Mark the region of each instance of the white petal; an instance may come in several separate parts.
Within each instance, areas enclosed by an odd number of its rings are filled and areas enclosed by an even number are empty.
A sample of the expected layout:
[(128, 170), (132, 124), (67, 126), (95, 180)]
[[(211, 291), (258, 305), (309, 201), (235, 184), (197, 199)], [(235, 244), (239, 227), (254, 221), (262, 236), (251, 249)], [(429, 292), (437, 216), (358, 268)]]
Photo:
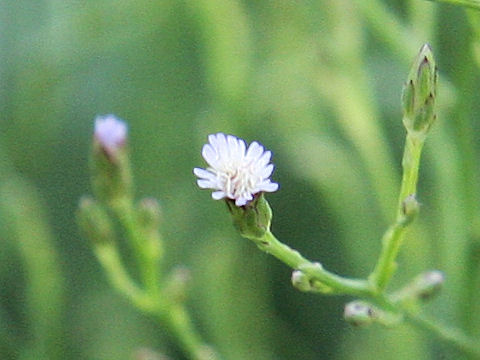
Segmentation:
[(258, 168), (263, 167), (270, 161), (271, 157), (271, 152), (269, 151), (267, 151), (263, 153), (263, 154), (259, 159), (257, 163)]
[(219, 158), (218, 154), (215, 150), (210, 144), (205, 144), (202, 150), (202, 155), (207, 163), (213, 168), (218, 168)]
[(223, 160), (228, 153), (227, 141), (224, 133), (218, 133), (217, 136), (216, 141), (217, 139), (217, 149), (220, 159), (222, 159)]
[(274, 168), (273, 164), (269, 164), (269, 165), (265, 167), (260, 171), (258, 175), (263, 179), (269, 178), (272, 173), (274, 169)]
[(209, 171), (201, 168), (194, 168), (194, 171), (193, 171), (196, 176), (203, 179), (207, 179), (213, 181), (215, 181), (216, 177), (216, 175)]
[(244, 155), (245, 157), (246, 146), (245, 141), (241, 139), (237, 139), (239, 140), (239, 153), (243, 159)]
[(262, 154), (264, 150), (264, 149), (259, 143), (254, 141), (254, 142), (251, 143), (247, 151), (246, 157), (250, 160), (256, 161)]
[(217, 188), (216, 184), (211, 182), (210, 180), (202, 179), (198, 179), (197, 181), (197, 185), (202, 189), (215, 189)]
[(237, 198), (235, 202), (236, 206), (241, 207), (239, 206), (244, 206), (247, 202), (247, 200), (243, 198)]
[(217, 137), (218, 134), (212, 134), (208, 136), (208, 140), (209, 142), (213, 147), (213, 148), (217, 149), (218, 148), (218, 144)]
[(238, 146), (239, 146), (237, 138), (231, 135), (228, 135), (227, 138), (227, 145), (229, 152), (232, 156), (232, 157), (236, 157), (236, 156), (238, 152)]
[(261, 191), (269, 192), (273, 192), (277, 190), (278, 190), (279, 186), (277, 183), (269, 182), (270, 183), (265, 183), (261, 185)]
[(224, 198), (226, 194), (222, 191), (216, 191), (212, 193), (212, 198), (216, 200), (219, 200)]

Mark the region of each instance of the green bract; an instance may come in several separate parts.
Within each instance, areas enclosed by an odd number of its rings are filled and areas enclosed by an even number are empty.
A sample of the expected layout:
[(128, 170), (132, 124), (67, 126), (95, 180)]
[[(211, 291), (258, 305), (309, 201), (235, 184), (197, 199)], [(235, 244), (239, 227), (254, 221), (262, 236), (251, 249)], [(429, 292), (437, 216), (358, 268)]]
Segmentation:
[(260, 194), (254, 198), (254, 200), (241, 207), (236, 206), (234, 201), (229, 199), (226, 202), (232, 216), (233, 222), (235, 227), (243, 237), (253, 240), (260, 240), (270, 228), (272, 213), (271, 209), (263, 194)]
[(423, 137), (427, 134), (436, 117), (434, 109), (436, 95), (437, 77), (437, 69), (431, 48), (427, 43), (423, 46), (415, 59), (403, 89), (402, 97), (403, 109), (404, 114), (403, 119), (404, 125), (409, 133), (416, 134)]

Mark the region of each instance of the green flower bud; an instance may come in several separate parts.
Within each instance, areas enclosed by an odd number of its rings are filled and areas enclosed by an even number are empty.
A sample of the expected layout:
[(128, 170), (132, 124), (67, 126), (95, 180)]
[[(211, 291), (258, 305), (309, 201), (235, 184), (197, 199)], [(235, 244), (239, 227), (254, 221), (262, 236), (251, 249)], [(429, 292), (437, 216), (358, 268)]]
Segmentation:
[(110, 205), (121, 199), (131, 196), (132, 187), (132, 183), (128, 153), (126, 145), (127, 137), (127, 131), (126, 124), (116, 118), (112, 114), (104, 117), (98, 117), (95, 121), (95, 126), (91, 165), (91, 172), (93, 188), (95, 196), (101, 201)]
[(186, 267), (178, 266), (173, 269), (168, 275), (164, 283), (162, 288), (162, 292), (163, 296), (168, 297), (169, 300), (175, 303), (180, 303), (184, 302), (186, 298), (187, 286), (190, 279), (190, 272)]
[(140, 201), (138, 205), (138, 217), (139, 223), (143, 228), (153, 232), (158, 230), (160, 226), (162, 218), (161, 210), (160, 206), (158, 202), (155, 198), (145, 198)]
[(421, 274), (417, 276), (407, 285), (395, 294), (396, 301), (406, 304), (415, 304), (419, 301), (424, 301), (429, 300), (438, 294), (442, 287), (445, 279), (444, 275), (441, 271), (433, 270)]
[(306, 274), (301, 271), (297, 270), (296, 270), (292, 272), (291, 282), (292, 280), (292, 285), (299, 290), (305, 292), (311, 291), (312, 287), (310, 283), (310, 278)]
[(345, 306), (344, 313), (344, 319), (349, 323), (355, 326), (362, 326), (369, 325), (374, 321), (375, 315), (373, 307), (369, 303), (361, 301), (354, 301), (349, 303)]
[(412, 194), (403, 200), (402, 204), (403, 220), (404, 225), (408, 225), (409, 224), (415, 219), (419, 212), (420, 205), (416, 199), (415, 194)]
[(153, 198), (146, 198), (139, 202), (137, 209), (137, 218), (139, 227), (143, 234), (145, 242), (146, 252), (148, 256), (154, 259), (160, 259), (163, 254), (163, 250), (160, 232), (159, 230), (162, 218), (161, 209), (157, 200)]
[(243, 237), (253, 240), (260, 240), (268, 230), (269, 232), (272, 216), (272, 211), (268, 203), (265, 199), (263, 193), (256, 195), (254, 199), (243, 206), (236, 206), (234, 200), (228, 199), (226, 201), (227, 205), (232, 216), (233, 222), (235, 227)]
[(291, 280), (294, 287), (301, 291), (306, 292), (312, 292), (325, 294), (329, 294), (333, 293), (333, 289), (317, 280), (313, 280), (306, 274), (300, 270), (295, 270), (292, 274)]
[(375, 322), (384, 326), (389, 327), (393, 326), (401, 322), (403, 318), (401, 314), (385, 311), (367, 302), (358, 300), (349, 303), (345, 306), (344, 315), (345, 320), (351, 324), (357, 326), (365, 326)]
[(427, 300), (430, 299), (438, 294), (443, 286), (445, 279), (444, 275), (441, 271), (435, 270), (434, 271), (430, 271), (422, 274), (416, 278), (416, 285), (418, 289), (418, 297), (423, 300)]
[(437, 70), (432, 51), (429, 45), (425, 43), (415, 59), (406, 82), (403, 89), (402, 98), (404, 116), (403, 121), (408, 132), (416, 134), (419, 136), (426, 136), (436, 117), (434, 110), (437, 84)]
[(114, 231), (110, 220), (104, 209), (93, 199), (90, 196), (81, 198), (77, 212), (77, 219), (80, 229), (91, 242), (92, 244), (99, 245), (106, 245), (114, 242)]

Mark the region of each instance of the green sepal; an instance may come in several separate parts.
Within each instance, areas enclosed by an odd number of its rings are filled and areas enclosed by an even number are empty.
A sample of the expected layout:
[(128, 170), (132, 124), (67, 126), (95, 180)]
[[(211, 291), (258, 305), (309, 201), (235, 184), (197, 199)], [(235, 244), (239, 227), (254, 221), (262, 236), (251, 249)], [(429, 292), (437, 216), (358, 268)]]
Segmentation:
[(132, 179), (127, 145), (125, 144), (117, 148), (113, 151), (102, 146), (98, 140), (94, 138), (92, 149), (92, 153), (90, 165), (91, 169), (91, 179), (94, 193), (97, 199), (106, 204), (113, 205), (118, 201), (126, 198), (130, 199), (132, 195)]
[(268, 203), (264, 197), (263, 193), (261, 193), (256, 195), (252, 201), (243, 206), (236, 206), (234, 200), (228, 199), (226, 201), (229, 210), (232, 216), (233, 223), (235, 227), (243, 237), (254, 240), (258, 240), (262, 239), (265, 233), (269, 231), (272, 217), (272, 211)]
[(424, 44), (413, 63), (402, 93), (403, 119), (404, 125), (408, 132), (425, 137), (436, 118), (434, 110), (437, 86), (437, 69), (431, 48), (428, 44)]

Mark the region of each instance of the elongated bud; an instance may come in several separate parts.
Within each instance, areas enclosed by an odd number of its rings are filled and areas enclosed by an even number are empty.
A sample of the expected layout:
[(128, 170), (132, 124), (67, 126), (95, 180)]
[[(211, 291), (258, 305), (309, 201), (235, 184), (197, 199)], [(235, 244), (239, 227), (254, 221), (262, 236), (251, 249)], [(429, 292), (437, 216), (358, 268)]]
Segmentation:
[(412, 66), (408, 77), (403, 89), (402, 97), (403, 109), (404, 114), (403, 119), (404, 125), (409, 133), (415, 134), (424, 138), (435, 120), (436, 116), (434, 110), (437, 86), (437, 70), (432, 50), (428, 44), (423, 45)]
[(81, 198), (77, 212), (77, 219), (80, 229), (91, 242), (93, 245), (106, 245), (114, 242), (114, 232), (110, 221), (105, 211), (95, 200), (90, 197)]
[(438, 294), (443, 286), (445, 279), (444, 275), (441, 271), (436, 270), (430, 271), (422, 274), (416, 278), (416, 285), (418, 289), (418, 297), (423, 300), (430, 299)]
[(106, 116), (100, 116), (95, 119), (95, 124), (92, 153), (91, 169), (93, 189), (96, 197), (103, 202), (111, 204), (117, 200), (126, 197), (130, 197), (132, 184), (127, 147), (127, 127), (125, 123), (111, 114)]
[(377, 323), (389, 327), (394, 326), (403, 320), (401, 315), (385, 311), (365, 301), (356, 300), (346, 304), (344, 311), (344, 317), (346, 321), (355, 326), (362, 326), (369, 325), (373, 323)]
[(272, 211), (268, 203), (261, 192), (250, 202), (243, 206), (236, 206), (235, 201), (228, 199), (226, 201), (232, 217), (235, 228), (238, 230), (243, 237), (254, 240), (258, 240), (262, 238), (267, 231), (269, 231), (272, 217)]
[(396, 301), (404, 303), (415, 303), (419, 301), (424, 301), (429, 300), (439, 293), (445, 280), (444, 274), (441, 271), (433, 270), (421, 274), (415, 277), (410, 283), (400, 290), (394, 295)]

